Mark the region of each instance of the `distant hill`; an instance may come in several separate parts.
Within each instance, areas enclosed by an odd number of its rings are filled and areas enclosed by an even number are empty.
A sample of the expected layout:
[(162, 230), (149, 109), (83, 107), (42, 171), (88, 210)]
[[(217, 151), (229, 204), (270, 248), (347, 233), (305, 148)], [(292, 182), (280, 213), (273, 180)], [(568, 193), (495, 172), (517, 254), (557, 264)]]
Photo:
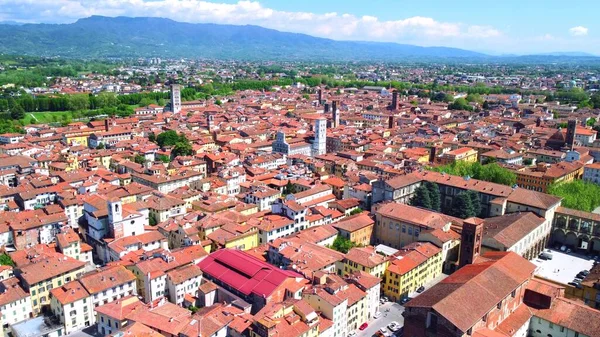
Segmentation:
[(551, 52), (547, 53), (540, 53), (535, 55), (542, 56), (558, 56), (577, 57), (596, 57), (596, 55), (590, 53), (582, 52)]
[(425, 60), (432, 58), (476, 58), (487, 57), (483, 54), (455, 48), (439, 47), (421, 47), (412, 45), (389, 43), (338, 41), (310, 36), (304, 34), (288, 33), (251, 25), (240, 26), (232, 25), (182, 23), (162, 18), (141, 18), (92, 16), (70, 24), (0, 24), (0, 53), (87, 58), (159, 57), (213, 58), (225, 59), (272, 60), (398, 60), (406, 59)]

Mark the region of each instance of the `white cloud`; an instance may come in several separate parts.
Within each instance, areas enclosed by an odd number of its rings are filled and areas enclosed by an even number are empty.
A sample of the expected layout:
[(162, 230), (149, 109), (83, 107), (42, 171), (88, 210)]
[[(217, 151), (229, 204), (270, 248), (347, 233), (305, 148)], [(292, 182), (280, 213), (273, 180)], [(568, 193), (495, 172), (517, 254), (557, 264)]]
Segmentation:
[(449, 22), (441, 22), (429, 17), (418, 16), (396, 20), (382, 21), (374, 16), (359, 16), (343, 13), (319, 13), (281, 11), (265, 7), (258, 1), (241, 0), (236, 3), (223, 3), (200, 0), (154, 0), (150, 1), (140, 0), (0, 0), (0, 7), (11, 14), (13, 20), (51, 22), (71, 22), (79, 18), (95, 15), (118, 16), (139, 16), (164, 17), (179, 21), (197, 23), (206, 22), (226, 24), (252, 24), (284, 31), (297, 32), (335, 39), (398, 42), (411, 42), (423, 45), (445, 43), (449, 38), (467, 41), (478, 39), (496, 38), (502, 35), (500, 31), (492, 27)]
[(569, 33), (574, 36), (586, 36), (588, 33), (588, 28), (581, 26), (577, 26), (569, 29)]

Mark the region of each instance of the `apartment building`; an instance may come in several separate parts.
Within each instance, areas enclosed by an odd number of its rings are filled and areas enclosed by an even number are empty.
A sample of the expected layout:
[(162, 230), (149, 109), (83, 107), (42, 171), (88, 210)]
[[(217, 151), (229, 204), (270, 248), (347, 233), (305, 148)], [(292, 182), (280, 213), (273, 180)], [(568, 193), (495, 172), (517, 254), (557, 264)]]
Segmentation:
[(375, 215), (374, 243), (386, 245), (396, 249), (399, 249), (410, 243), (417, 242), (420, 234), (423, 231), (438, 229), (446, 232), (450, 231), (452, 227), (461, 226), (462, 220), (447, 215), (416, 207), (407, 205), (402, 203), (391, 202), (377, 205), (373, 210)]
[(385, 281), (382, 285), (382, 290), (383, 294), (393, 301), (398, 301), (414, 292), (420, 287), (433, 280), (441, 274), (443, 263), (441, 249), (430, 243), (426, 242), (416, 242), (405, 246), (396, 253), (390, 257), (389, 263), (385, 275)]
[(277, 335), (284, 335), (288, 337), (317, 337), (319, 334), (320, 317), (312, 307), (305, 300), (298, 300), (292, 301), (290, 300), (285, 302), (272, 304), (267, 306), (255, 314), (250, 331), (250, 337), (267, 337)]
[(197, 265), (192, 264), (177, 268), (167, 273), (167, 280), (166, 280), (168, 291), (169, 301), (178, 305), (182, 305), (186, 295), (190, 295), (194, 297), (198, 296), (198, 290), (202, 280), (202, 272)]
[(33, 315), (38, 315), (41, 311), (43, 307), (50, 304), (50, 290), (61, 286), (73, 280), (77, 279), (83, 274), (86, 263), (58, 253), (41, 256), (27, 265), (19, 265), (14, 274), (21, 280), (24, 289), (30, 293), (32, 311)]
[(132, 271), (136, 278), (136, 287), (138, 294), (143, 297), (145, 302), (150, 302), (169, 295), (169, 290), (167, 280), (167, 274), (171, 271), (183, 266), (198, 263), (208, 255), (202, 246), (192, 246), (170, 251), (160, 251), (155, 253), (149, 258), (144, 259), (134, 265), (127, 268)]
[(348, 275), (358, 271), (364, 272), (378, 278), (383, 278), (383, 277), (388, 265), (388, 259), (384, 256), (376, 252), (374, 246), (367, 246), (365, 247), (355, 247), (351, 249), (345, 254), (343, 262), (344, 266), (343, 265), (342, 275)]
[(368, 212), (362, 212), (362, 213), (350, 216), (332, 224), (332, 226), (338, 230), (341, 236), (349, 240), (358, 245), (366, 246), (371, 243), (375, 221), (370, 217)]
[(448, 151), (444, 153), (437, 158), (438, 163), (441, 165), (452, 164), (450, 163), (459, 162), (472, 163), (477, 162), (478, 158), (478, 152), (472, 148), (466, 147), (462, 147), (452, 150)]
[(32, 310), (30, 294), (24, 290), (20, 284), (18, 279), (14, 277), (8, 277), (10, 278), (3, 279), (0, 284), (0, 308), (2, 328), (6, 329), (10, 325), (26, 320), (32, 317)]
[(132, 312), (145, 305), (136, 295), (130, 295), (106, 304), (97, 306), (94, 310), (95, 310), (97, 317), (96, 321), (98, 334), (99, 333), (104, 336), (114, 333), (127, 325), (128, 321), (127, 316)]
[(60, 322), (65, 326), (64, 332), (68, 334), (75, 331), (83, 329), (95, 323), (95, 316), (94, 309), (90, 295), (82, 285), (78, 282), (74, 281), (57, 288), (52, 289), (50, 293), (51, 301), (51, 310), (54, 316), (59, 318)]

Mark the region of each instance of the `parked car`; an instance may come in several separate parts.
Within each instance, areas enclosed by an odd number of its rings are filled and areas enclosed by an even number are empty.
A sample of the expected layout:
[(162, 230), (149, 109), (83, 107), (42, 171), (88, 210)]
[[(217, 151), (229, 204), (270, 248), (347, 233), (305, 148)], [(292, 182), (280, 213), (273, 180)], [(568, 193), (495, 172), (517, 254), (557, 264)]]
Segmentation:
[(380, 315), (382, 315), (380, 311), (378, 311), (374, 314), (373, 318), (376, 319), (380, 317), (382, 316)]
[(566, 252), (568, 254), (572, 252), (572, 250), (571, 249), (567, 249)]
[(388, 331), (386, 327), (382, 327), (379, 329), (379, 333), (380, 332), (385, 335), (389, 332)]
[(397, 322), (393, 321), (394, 322), (389, 323), (387, 327), (389, 330), (394, 331), (398, 330), (400, 327), (400, 326)]
[(388, 298), (384, 296), (380, 298), (385, 302), (389, 301), (388, 300)]
[(540, 253), (538, 257), (543, 260), (551, 260), (553, 259), (553, 255), (551, 253), (545, 252), (541, 252), (543, 253)]
[(577, 274), (576, 277), (576, 278), (584, 280), (587, 275), (585, 274), (582, 274), (581, 272)]
[(567, 247), (564, 245), (560, 247), (560, 250), (564, 252), (567, 250)]
[(570, 285), (578, 289), (582, 289), (583, 288), (581, 284), (577, 282), (569, 282), (568, 285)]
[(366, 322), (362, 324), (361, 324), (359, 328), (360, 331), (361, 329), (361, 331), (366, 329), (368, 327), (368, 323)]
[(403, 305), (407, 303), (407, 302), (411, 300), (411, 298), (409, 297), (404, 297), (401, 301), (400, 303)]
[(586, 276), (588, 276), (590, 272), (589, 270), (588, 270), (583, 270), (578, 273)]
[(420, 286), (416, 291), (418, 293), (423, 293), (421, 292), (425, 291), (425, 287), (424, 286)]
[(348, 337), (352, 337), (356, 336), (357, 333), (355, 331), (351, 331), (348, 335)]

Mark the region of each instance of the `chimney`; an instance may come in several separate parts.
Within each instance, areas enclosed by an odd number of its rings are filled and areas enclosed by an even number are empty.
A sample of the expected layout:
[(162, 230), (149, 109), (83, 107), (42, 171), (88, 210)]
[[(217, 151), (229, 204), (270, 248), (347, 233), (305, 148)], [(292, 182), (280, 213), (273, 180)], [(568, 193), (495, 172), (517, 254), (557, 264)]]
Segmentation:
[(398, 91), (394, 91), (392, 94), (392, 97), (391, 110), (395, 111), (398, 110)]
[(105, 131), (109, 131), (110, 126), (109, 125), (109, 120), (108, 118), (104, 120), (104, 123)]
[(481, 249), (483, 230), (483, 226), (484, 220), (476, 217), (472, 217), (464, 220), (462, 229), (460, 246), (459, 267), (460, 268), (468, 264), (472, 264), (481, 253)]

